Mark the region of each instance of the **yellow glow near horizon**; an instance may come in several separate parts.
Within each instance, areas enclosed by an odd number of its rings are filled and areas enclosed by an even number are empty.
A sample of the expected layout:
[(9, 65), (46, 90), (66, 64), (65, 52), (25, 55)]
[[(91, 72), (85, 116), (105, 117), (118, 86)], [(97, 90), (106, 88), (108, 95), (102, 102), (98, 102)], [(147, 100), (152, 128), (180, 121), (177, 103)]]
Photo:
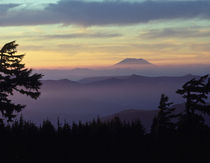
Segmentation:
[[(192, 22), (188, 21), (184, 22), (161, 22), (152, 24), (152, 23), (119, 27), (119, 26), (104, 26), (99, 27), (95, 26), (91, 27), (66, 26), (56, 25), (31, 26), (17, 27), (0, 27), (1, 35), (1, 45), (15, 39), (19, 45), (18, 52), (26, 54), (24, 61), (27, 67), (38, 68), (61, 68), (84, 67), (92, 67), (109, 66), (114, 64), (125, 58), (142, 58), (147, 60), (154, 64), (161, 65), (167, 65), (171, 64), (175, 65), (180, 64), (208, 64), (210, 60), (210, 37), (205, 36), (205, 34), (210, 34), (209, 28), (210, 24), (209, 22), (199, 22), (202, 26), (197, 30), (200, 32), (193, 34), (189, 33), (190, 36), (186, 37), (180, 36), (179, 30), (187, 27), (194, 30)], [(163, 36), (159, 36), (156, 38), (149, 38), (145, 37), (145, 34), (150, 34), (154, 31), (160, 31), (165, 29), (179, 29), (178, 33), (176, 30), (174, 35), (167, 37), (160, 32)]]

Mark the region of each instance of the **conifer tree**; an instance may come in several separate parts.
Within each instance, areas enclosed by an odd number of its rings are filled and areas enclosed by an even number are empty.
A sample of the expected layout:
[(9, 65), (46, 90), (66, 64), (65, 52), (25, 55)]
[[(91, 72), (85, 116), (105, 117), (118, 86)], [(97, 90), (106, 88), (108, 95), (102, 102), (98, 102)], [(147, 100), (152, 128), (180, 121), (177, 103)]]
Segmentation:
[(194, 78), (191, 80), (185, 83), (182, 87), (182, 89), (178, 89), (177, 92), (178, 94), (182, 95), (183, 98), (186, 99), (185, 104), (185, 108), (184, 112), (180, 118), (180, 125), (186, 129), (186, 127), (189, 129), (195, 130), (196, 128), (200, 129), (200, 127), (204, 125), (204, 120), (203, 115), (207, 114), (210, 115), (210, 105), (206, 104), (206, 101), (208, 97), (208, 93), (210, 92), (210, 80), (208, 77), (208, 75), (206, 75), (201, 77), (198, 79)]
[(41, 80), (42, 75), (37, 73), (33, 74), (32, 73), (32, 69), (25, 68), (25, 64), (21, 63), (24, 56), (24, 54), (19, 55), (15, 54), (17, 53), (17, 49), (18, 43), (17, 45), (15, 41), (13, 41), (4, 45), (0, 51), (0, 110), (2, 117), (2, 118), (6, 118), (10, 122), (16, 115), (19, 112), (25, 107), (25, 105), (17, 104), (13, 103), (11, 99), (9, 99), (9, 96), (13, 96), (15, 92), (21, 93), (19, 94), (24, 94), (34, 99), (38, 98), (40, 94), (39, 90), (41, 85), (40, 78)]
[(154, 117), (153, 122), (151, 129), (151, 133), (156, 136), (170, 134), (175, 128), (175, 126), (173, 122), (172, 123), (172, 118), (174, 118), (177, 116), (172, 112), (176, 109), (175, 108), (171, 108), (172, 102), (169, 102), (169, 98), (166, 95), (162, 94), (161, 97), (159, 107), (158, 106), (159, 110), (157, 116)]

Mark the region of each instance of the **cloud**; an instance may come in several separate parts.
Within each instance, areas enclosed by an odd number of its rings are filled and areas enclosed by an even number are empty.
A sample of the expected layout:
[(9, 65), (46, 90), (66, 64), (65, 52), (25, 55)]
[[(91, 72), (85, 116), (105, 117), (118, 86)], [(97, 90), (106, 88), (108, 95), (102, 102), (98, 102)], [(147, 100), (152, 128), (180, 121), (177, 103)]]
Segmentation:
[(71, 34), (61, 34), (51, 35), (47, 35), (43, 36), (43, 38), (54, 39), (67, 39), (82, 38), (109, 38), (118, 37), (122, 36), (122, 34), (116, 33), (75, 33)]
[(209, 19), (210, 17), (210, 1), (151, 1), (139, 2), (117, 1), (109, 1), (93, 2), (70, 0), (62, 0), (55, 4), (48, 4), (45, 8), (41, 10), (35, 9), (34, 10), (24, 9), (12, 11), (8, 11), (6, 15), (0, 17), (0, 25), (3, 26), (28, 25), (55, 24), (59, 24), (69, 25), (73, 24), (85, 26), (99, 25), (126, 25), (140, 23), (145, 23), (150, 21), (159, 20), (184, 19), (190, 19), (194, 18)]
[(190, 38), (197, 37), (195, 38), (202, 37), (210, 37), (210, 31), (208, 30), (193, 29), (179, 28), (175, 29), (167, 28), (166, 29), (158, 30), (151, 30), (147, 32), (140, 35), (141, 38), (153, 39), (158, 38), (172, 38), (170, 37), (175, 38)]
[(118, 33), (111, 33), (101, 32), (97, 32), (95, 33), (75, 33), (59, 34), (43, 35), (35, 34), (31, 35), (26, 34), (22, 35), (8, 35), (0, 36), (0, 39), (16, 39), (20, 39), (35, 40), (51, 39), (75, 39), (80, 38), (89, 39), (94, 38), (98, 39), (103, 38), (101, 39), (112, 38), (124, 36), (122, 34)]
[(85, 44), (74, 45), (70, 44), (61, 44), (57, 46), (57, 48), (69, 51), (73, 50), (75, 52), (79, 52), (84, 51), (90, 53), (103, 53), (119, 55), (123, 54), (147, 52), (156, 52), (154, 53), (161, 52), (167, 52), (172, 50), (173, 51), (177, 51), (177, 49), (181, 49), (184, 47), (188, 46), (190, 45), (177, 44), (169, 43), (165, 43), (147, 44), (145, 43), (141, 44), (131, 43), (127, 43), (129, 44), (107, 45), (101, 45), (89, 44), (88, 46)]
[(0, 11), (1, 17), (5, 15), (8, 11), (8, 10), (16, 7), (20, 5), (18, 4), (0, 4)]
[(210, 53), (210, 44), (208, 43), (200, 43), (196, 44), (192, 44), (191, 47), (193, 50), (200, 51), (208, 52), (208, 56), (210, 56), (209, 51)]

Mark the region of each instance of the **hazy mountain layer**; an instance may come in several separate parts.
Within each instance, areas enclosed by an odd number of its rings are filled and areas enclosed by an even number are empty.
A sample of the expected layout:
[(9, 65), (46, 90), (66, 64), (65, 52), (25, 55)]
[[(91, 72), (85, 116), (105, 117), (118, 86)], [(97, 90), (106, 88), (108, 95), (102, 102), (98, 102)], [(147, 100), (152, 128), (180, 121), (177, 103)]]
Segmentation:
[(15, 95), (15, 100), (20, 103), (27, 104), (27, 106), (23, 113), (26, 119), (29, 119), (37, 122), (47, 118), (51, 120), (55, 120), (59, 117), (70, 121), (85, 120), (89, 120), (98, 116), (106, 116), (126, 109), (149, 110), (156, 109), (159, 103), (161, 93), (164, 93), (170, 97), (170, 100), (176, 103), (182, 103), (183, 99), (174, 92), (187, 81), (193, 78), (191, 75), (179, 77), (149, 77), (134, 75), (130, 76), (125, 76), (97, 77), (84, 79), (76, 82), (68, 80), (44, 80), (41, 91), (42, 93), (39, 99), (35, 101), (20, 95)]
[(66, 78), (72, 80), (81, 80), (84, 78), (89, 78), (95, 76), (99, 77), (104, 76), (127, 76), (133, 74), (156, 77), (159, 76), (182, 76), (187, 74), (204, 75), (209, 73), (210, 71), (210, 66), (208, 65), (166, 65), (155, 65), (144, 59), (128, 58), (125, 59), (115, 64), (98, 68), (83, 68), (65, 69), (45, 70), (43, 69), (39, 70), (35, 70), (36, 72), (44, 74), (44, 80), (53, 79), (55, 80), (62, 79)]

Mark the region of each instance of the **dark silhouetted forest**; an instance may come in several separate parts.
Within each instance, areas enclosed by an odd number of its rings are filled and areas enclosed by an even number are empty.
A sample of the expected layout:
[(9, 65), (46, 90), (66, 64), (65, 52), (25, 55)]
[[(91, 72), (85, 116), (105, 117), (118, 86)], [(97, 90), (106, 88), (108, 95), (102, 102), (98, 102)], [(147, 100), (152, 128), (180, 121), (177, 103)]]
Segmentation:
[[(102, 122), (98, 119), (87, 123), (74, 123), (71, 125), (65, 123), (61, 125), (58, 120), (58, 124), (55, 128), (50, 121), (44, 121), (41, 126), (38, 127), (33, 123), (25, 121), (21, 118), (10, 125), (1, 124), (0, 128), (1, 148), (0, 147), (1, 162), (27, 162), (42, 163), (61, 162), (92, 163), (96, 162), (105, 163), (109, 162), (112, 163), (121, 162), (126, 163), (135, 162), (169, 162), (173, 163), (186, 162), (209, 162), (210, 160), (209, 150), (210, 144), (210, 128), (206, 126), (196, 127), (192, 131), (190, 130), (183, 131), (180, 126), (177, 130), (176, 128), (165, 120), (161, 120), (162, 126), (160, 125), (161, 130), (158, 132), (145, 133), (144, 129), (140, 121), (138, 121), (131, 123), (122, 122), (117, 118), (116, 118), (109, 122)], [(168, 124), (173, 128), (167, 127)]]

